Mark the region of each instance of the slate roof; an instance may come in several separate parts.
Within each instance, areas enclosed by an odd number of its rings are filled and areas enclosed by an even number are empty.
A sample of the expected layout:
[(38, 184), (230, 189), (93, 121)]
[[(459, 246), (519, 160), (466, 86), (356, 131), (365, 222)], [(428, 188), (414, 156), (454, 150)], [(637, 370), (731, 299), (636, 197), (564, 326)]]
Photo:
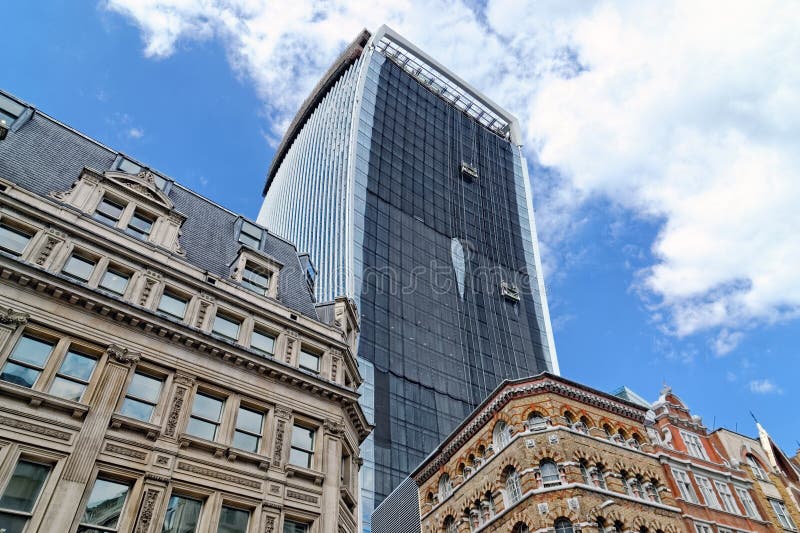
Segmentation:
[[(0, 141), (0, 176), (39, 195), (45, 196), (54, 191), (66, 191), (78, 179), (85, 166), (101, 172), (111, 170), (120, 153), (57, 121), (8, 93), (0, 92), (30, 108), (13, 125), (5, 140)], [(172, 183), (167, 192), (168, 197), (174, 202), (175, 209), (188, 217), (182, 227), (180, 242), (185, 252), (184, 260), (197, 267), (223, 278), (229, 276), (229, 265), (236, 259), (241, 245), (236, 240), (235, 225), (240, 216), (176, 183)], [(261, 251), (283, 265), (279, 278), (278, 298), (281, 303), (304, 315), (318, 319), (314, 301), (305, 279), (305, 273), (294, 245), (266, 231)]]

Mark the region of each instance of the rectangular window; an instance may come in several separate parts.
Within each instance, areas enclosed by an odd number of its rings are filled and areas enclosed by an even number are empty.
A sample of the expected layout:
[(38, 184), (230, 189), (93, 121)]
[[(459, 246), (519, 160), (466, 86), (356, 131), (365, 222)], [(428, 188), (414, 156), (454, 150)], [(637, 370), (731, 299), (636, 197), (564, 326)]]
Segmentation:
[(146, 422), (150, 422), (151, 419), (161, 393), (163, 383), (163, 379), (153, 377), (137, 371), (134, 375), (132, 379), (120, 410), (120, 414)]
[(314, 451), (315, 430), (311, 429), (295, 424), (292, 431), (291, 448), (289, 462), (294, 465), (306, 468), (311, 468)]
[(186, 433), (211, 441), (215, 440), (220, 422), (224, 401), (202, 393), (196, 393), (192, 411)]
[(9, 481), (0, 497), (0, 524), (4, 531), (11, 533), (22, 532), (26, 526), (51, 469), (49, 465), (42, 464), (20, 458), (16, 465)]
[(19, 257), (24, 251), (28, 243), (30, 242), (32, 235), (16, 228), (14, 228), (5, 224), (0, 224), (0, 249)]
[(104, 198), (97, 207), (93, 216), (95, 219), (111, 226), (116, 226), (121, 216), (125, 206), (114, 201)]
[(182, 320), (185, 315), (188, 303), (187, 299), (174, 293), (165, 290), (161, 297), (157, 310), (178, 319)]
[(246, 288), (261, 295), (266, 295), (269, 289), (270, 277), (270, 272), (262, 268), (245, 265), (244, 272), (243, 270), (241, 284)]
[(708, 460), (707, 454), (700, 438), (698, 435), (684, 431), (679, 431), (686, 445), (687, 451), (691, 456), (702, 459)]
[(217, 311), (212, 328), (212, 331), (217, 334), (233, 340), (238, 340), (241, 325), (241, 321), (229, 316), (223, 314)]
[(294, 520), (284, 519), (283, 533), (308, 533), (310, 530), (309, 524), (295, 521)]
[(760, 520), (762, 519), (760, 514), (748, 490), (746, 489), (737, 487), (736, 492), (744, 508), (745, 512), (748, 517)]
[(132, 216), (126, 230), (128, 234), (145, 241), (148, 239), (154, 222), (152, 218), (137, 211), (135, 211)]
[(169, 500), (162, 528), (161, 533), (195, 533), (197, 529), (202, 508), (202, 501), (189, 497), (173, 494)]
[(779, 522), (784, 529), (796, 530), (796, 526), (793, 521), (787, 510), (783, 501), (770, 499), (769, 501), (772, 507), (778, 518)]
[(249, 511), (226, 505), (223, 505), (221, 510), (219, 524), (217, 533), (247, 533), (250, 516)]
[(87, 282), (91, 276), (96, 263), (92, 260), (80, 256), (73, 253), (69, 258), (62, 269), (62, 273), (66, 275), (81, 281)]
[(320, 367), (320, 356), (306, 350), (301, 350), (299, 358), (299, 367), (308, 370), (315, 373), (319, 373)]
[(263, 425), (264, 415), (260, 412), (240, 406), (236, 421), (236, 426), (233, 441), (233, 446), (240, 449), (255, 453), (259, 451)]
[(123, 296), (131, 276), (115, 268), (109, 267), (103, 275), (99, 284), (99, 287), (118, 295)]
[(69, 350), (66, 355), (57, 373), (50, 390), (51, 394), (73, 401), (80, 401), (87, 387), (97, 362), (96, 357), (80, 353), (74, 350)]
[(25, 334), (18, 342), (0, 373), (0, 379), (29, 388), (33, 387), (53, 351), (54, 343), (34, 338)]
[(273, 356), (276, 338), (272, 335), (258, 330), (254, 330), (251, 337), (251, 348), (252, 348), (266, 355)]
[(262, 236), (262, 230), (257, 226), (243, 220), (238, 239), (240, 243), (255, 249), (259, 248)]
[(130, 487), (127, 483), (98, 478), (95, 482), (88, 500), (78, 531), (88, 533), (111, 532), (117, 531), (118, 523), (124, 507)]
[(682, 498), (686, 501), (694, 503), (698, 503), (698, 500), (689, 477), (685, 471), (674, 468), (672, 468), (672, 471), (679, 489)]
[(728, 484), (726, 483), (715, 481), (715, 485), (720, 495), (724, 509), (729, 513), (740, 514), (739, 510), (736, 504), (735, 500)]
[(697, 483), (706, 505), (719, 510), (721, 507), (716, 495), (708, 478), (700, 476), (695, 476)]

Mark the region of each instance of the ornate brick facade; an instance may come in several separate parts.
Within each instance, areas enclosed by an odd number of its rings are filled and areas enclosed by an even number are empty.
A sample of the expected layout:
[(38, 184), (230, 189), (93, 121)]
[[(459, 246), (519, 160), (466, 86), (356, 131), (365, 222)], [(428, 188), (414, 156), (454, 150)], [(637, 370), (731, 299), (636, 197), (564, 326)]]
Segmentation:
[(661, 464), (654, 455), (645, 425), (646, 408), (549, 374), (542, 374), (533, 378), (510, 382), (502, 386), (414, 472), (413, 476), (419, 487), (422, 532), (462, 532), (479, 531), (524, 532), (556, 528), (559, 532), (606, 529), (677, 533), (682, 530), (680, 512), (668, 487)]

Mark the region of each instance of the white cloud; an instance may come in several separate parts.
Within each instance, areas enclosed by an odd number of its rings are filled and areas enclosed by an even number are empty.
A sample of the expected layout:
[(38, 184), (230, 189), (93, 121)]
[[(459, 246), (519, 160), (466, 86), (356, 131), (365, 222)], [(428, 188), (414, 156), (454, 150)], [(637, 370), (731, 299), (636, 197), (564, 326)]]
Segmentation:
[(376, 0), (370, 7), (348, 0), (273, 2), (250, 0), (108, 0), (106, 6), (131, 18), (141, 28), (148, 57), (167, 57), (183, 40), (220, 38), (237, 73), (252, 80), (273, 121), (273, 135), (279, 135), (304, 97), (346, 42), (363, 27), (376, 28), (385, 21), (521, 117), (531, 158), (555, 170), (544, 189), (537, 183), (538, 224), (545, 253), (550, 253), (582, 220), (575, 215), (585, 199), (602, 198), (662, 225), (652, 248), (655, 263), (637, 273), (636, 284), (664, 329), (680, 337), (712, 330), (714, 351), (720, 355), (735, 349), (747, 327), (795, 318), (800, 312), (800, 240), (795, 236), (800, 223), (800, 47), (800, 4), (788, 2), (713, 2), (689, 0), (650, 3), (564, 0), (489, 0), (484, 9), (464, 0)]
[(141, 128), (135, 127), (133, 127), (128, 130), (128, 136), (131, 138), (135, 139), (139, 139), (143, 137), (144, 135), (144, 130)]
[(751, 392), (758, 394), (782, 394), (782, 389), (775, 384), (769, 379), (758, 379), (749, 381), (749, 388)]

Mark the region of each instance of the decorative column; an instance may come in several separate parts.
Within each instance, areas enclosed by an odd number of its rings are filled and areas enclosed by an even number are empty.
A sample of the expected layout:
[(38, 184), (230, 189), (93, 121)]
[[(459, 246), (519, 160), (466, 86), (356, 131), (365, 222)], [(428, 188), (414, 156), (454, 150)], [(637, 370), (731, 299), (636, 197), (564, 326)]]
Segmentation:
[(56, 531), (63, 530), (66, 524), (71, 524), (78, 514), (82, 513), (80, 502), (91, 475), (112, 415), (117, 404), (131, 366), (139, 360), (140, 355), (117, 345), (111, 345), (106, 349), (107, 363), (82, 428), (76, 438), (72, 452), (66, 460), (63, 472), (42, 522), (40, 529), (44, 531)]
[(271, 466), (277, 469), (281, 469), (285, 453), (284, 450), (284, 441), (288, 425), (292, 415), (291, 410), (283, 407), (275, 407), (275, 435), (272, 462)]
[(141, 501), (133, 533), (151, 533), (158, 530), (155, 524), (167, 485), (170, 482), (168, 477), (151, 473), (147, 473), (144, 478), (145, 480), (143, 488)]
[(327, 419), (323, 425), (324, 437), (324, 461), (323, 466), (324, 478), (322, 491), (321, 514), (324, 519), (322, 526), (321, 533), (336, 533), (338, 529), (339, 501), (340, 497), (339, 489), (341, 474), (341, 439), (344, 433), (344, 425), (340, 420)]
[(166, 439), (176, 439), (177, 429), (181, 418), (182, 408), (194, 385), (194, 379), (189, 376), (181, 374), (177, 374), (174, 379), (174, 390), (172, 398), (170, 402), (169, 411), (167, 415), (167, 420), (163, 435)]

